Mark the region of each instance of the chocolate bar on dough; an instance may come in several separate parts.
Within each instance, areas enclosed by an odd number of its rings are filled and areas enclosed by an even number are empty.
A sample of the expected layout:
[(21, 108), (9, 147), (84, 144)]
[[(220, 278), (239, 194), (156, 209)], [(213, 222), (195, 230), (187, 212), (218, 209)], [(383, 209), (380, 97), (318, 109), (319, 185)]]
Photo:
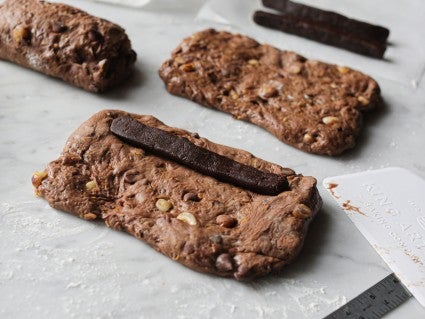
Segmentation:
[[(50, 163), (44, 171), (35, 173), (32, 178), (37, 194), (46, 199), (52, 207), (68, 212), (87, 220), (103, 220), (108, 227), (127, 232), (147, 243), (158, 251), (193, 270), (241, 280), (247, 280), (279, 270), (292, 261), (300, 253), (309, 225), (323, 203), (316, 187), (316, 178), (299, 175), (292, 170), (260, 159), (245, 151), (217, 144), (188, 131), (167, 126), (152, 116), (130, 114), (122, 111), (106, 110), (98, 113), (80, 126), (69, 138), (64, 149), (58, 159)], [(199, 165), (208, 165), (208, 152), (227, 159), (215, 169), (221, 169), (231, 175), (237, 174), (228, 167), (232, 161), (257, 172), (258, 176), (279, 176), (287, 182), (283, 190), (274, 195), (260, 194), (248, 187), (234, 185), (231, 178), (225, 182), (200, 172)], [(200, 148), (206, 150), (196, 170), (191, 168), (189, 160), (182, 164), (171, 159), (179, 151), (171, 147), (167, 150), (167, 139), (185, 140), (186, 149), (185, 156), (191, 159), (196, 158)], [(137, 132), (142, 127), (147, 128), (148, 136), (155, 136), (154, 146), (146, 148), (136, 144), (144, 133)], [(153, 152), (161, 148), (163, 153)]]
[(113, 87), (124, 81), (130, 75), (132, 67), (136, 59), (136, 53), (132, 50), (130, 41), (124, 30), (118, 25), (91, 15), (76, 8), (63, 4), (52, 3), (36, 0), (6, 0), (0, 6), (0, 59), (7, 60), (23, 66), (63, 80), (71, 84), (92, 92), (101, 92)]

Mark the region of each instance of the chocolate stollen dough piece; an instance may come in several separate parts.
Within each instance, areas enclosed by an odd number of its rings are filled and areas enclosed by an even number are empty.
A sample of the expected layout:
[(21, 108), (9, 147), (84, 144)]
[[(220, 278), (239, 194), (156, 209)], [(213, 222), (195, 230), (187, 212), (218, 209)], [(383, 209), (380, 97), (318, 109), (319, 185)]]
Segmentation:
[[(167, 126), (151, 116), (130, 114), (120, 111), (107, 110), (98, 113), (80, 126), (69, 138), (59, 158), (48, 165), (45, 171), (34, 174), (33, 181), (37, 194), (45, 198), (51, 206), (88, 220), (101, 219), (110, 227), (127, 232), (149, 244), (158, 251), (186, 266), (197, 271), (244, 280), (264, 275), (279, 270), (292, 261), (300, 251), (310, 222), (321, 207), (321, 200), (314, 178), (296, 174), (291, 170), (255, 157), (246, 151), (216, 144), (187, 131)], [(215, 179), (197, 172), (185, 166), (150, 153), (126, 143), (110, 132), (112, 120), (122, 116), (130, 116), (142, 124), (153, 127), (186, 139), (197, 146), (265, 172), (285, 176), (289, 183), (288, 190), (273, 196), (262, 195)]]
[(288, 189), (288, 183), (285, 176), (275, 174), (261, 171), (249, 165), (245, 165), (196, 145), (186, 139), (150, 126), (141, 123), (131, 117), (127, 116), (115, 118), (112, 122), (111, 127), (111, 132), (130, 144), (140, 147), (155, 154), (184, 165), (205, 175), (211, 176), (221, 181), (229, 183), (261, 194), (272, 195), (276, 195)]
[(136, 53), (132, 50), (130, 41), (125, 32), (121, 27), (108, 21), (92, 16), (71, 6), (36, 0), (6, 0), (0, 7), (0, 59), (7, 60), (63, 80), (91, 92), (102, 92), (124, 81), (129, 75), (136, 58)]
[(304, 19), (337, 29), (342, 33), (355, 35), (357, 37), (371, 41), (385, 43), (389, 35), (390, 31), (384, 27), (349, 18), (341, 14), (335, 12), (324, 10), (287, 0), (261, 0), (264, 6), (278, 11), (286, 15), (289, 15), (299, 19)]
[(350, 33), (341, 32), (339, 28), (319, 23), (314, 22), (289, 15), (278, 15), (262, 11), (257, 11), (254, 13), (253, 20), (259, 25), (293, 34), (316, 41), (341, 48), (354, 52), (376, 58), (382, 58), (386, 50), (386, 44), (384, 43), (372, 41), (364, 38), (358, 37)]
[(261, 44), (246, 36), (208, 29), (197, 33), (187, 38), (174, 50), (170, 59), (164, 62), (159, 71), (161, 77), (170, 93), (190, 99), (200, 104), (232, 114), (236, 119), (245, 120), (264, 128), (286, 143), (308, 152), (319, 154), (336, 155), (353, 147), (361, 128), (363, 113), (372, 109), (380, 103), (380, 89), (376, 81), (364, 74), (349, 68), (307, 59), (293, 52), (280, 50), (265, 44)]

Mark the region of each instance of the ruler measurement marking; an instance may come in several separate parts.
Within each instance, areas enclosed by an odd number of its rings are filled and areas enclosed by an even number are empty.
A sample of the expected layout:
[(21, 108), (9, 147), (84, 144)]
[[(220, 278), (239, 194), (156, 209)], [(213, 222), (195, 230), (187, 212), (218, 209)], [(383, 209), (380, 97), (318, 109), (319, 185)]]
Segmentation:
[(379, 282), (356, 297), (323, 319), (359, 319), (363, 318), (374, 319), (380, 319), (387, 313), (394, 309), (411, 297), (411, 294), (407, 291), (394, 274), (390, 274)]

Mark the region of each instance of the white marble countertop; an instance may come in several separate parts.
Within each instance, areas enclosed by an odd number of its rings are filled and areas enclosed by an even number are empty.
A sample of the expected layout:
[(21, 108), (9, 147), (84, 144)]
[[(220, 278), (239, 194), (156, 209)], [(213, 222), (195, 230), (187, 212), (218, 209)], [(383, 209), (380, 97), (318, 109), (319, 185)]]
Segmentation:
[[(204, 1), (186, 1), (154, 0), (146, 7), (133, 9), (81, 0), (67, 2), (114, 21), (125, 27), (139, 56), (136, 74), (126, 87), (104, 95), (90, 94), (53, 79), (6, 62), (0, 62), (0, 318), (321, 318), (389, 274), (390, 270), (323, 188), (319, 186), (324, 202), (323, 209), (313, 224), (300, 258), (280, 275), (270, 276), (252, 283), (243, 283), (196, 273), (157, 253), (153, 249), (128, 235), (111, 230), (99, 223), (87, 222), (50, 208), (45, 201), (34, 196), (30, 178), (33, 172), (42, 169), (51, 160), (57, 158), (67, 138), (76, 127), (96, 112), (108, 108), (117, 108), (136, 113), (152, 114), (168, 124), (194, 131), (216, 142), (246, 149), (261, 157), (318, 178), (320, 186), (324, 177), (390, 166), (403, 166), (425, 178), (425, 84), (423, 80), (425, 43), (418, 38), (419, 31), (424, 29), (425, 2), (418, 0), (403, 1), (403, 10), (397, 7), (400, 2), (383, 0), (365, 1), (348, 0), (332, 2), (335, 10), (389, 26), (392, 32), (386, 61), (378, 61), (288, 35), (255, 26), (248, 18), (253, 9), (260, 6), (258, 1), (234, 0), (215, 0), (195, 19)], [(158, 67), (183, 37), (207, 27), (213, 27), (242, 32), (282, 48), (296, 50), (309, 57), (348, 65), (371, 74), (381, 85), (386, 108), (369, 116), (357, 148), (340, 157), (334, 158), (311, 155), (285, 145), (266, 132), (250, 124), (234, 120), (228, 115), (198, 106), (194, 103), (168, 94), (157, 74)], [(425, 318), (425, 310), (412, 298), (385, 318)], [(332, 7), (330, 0), (308, 1), (327, 8)], [(206, 16), (216, 21), (206, 21)]]

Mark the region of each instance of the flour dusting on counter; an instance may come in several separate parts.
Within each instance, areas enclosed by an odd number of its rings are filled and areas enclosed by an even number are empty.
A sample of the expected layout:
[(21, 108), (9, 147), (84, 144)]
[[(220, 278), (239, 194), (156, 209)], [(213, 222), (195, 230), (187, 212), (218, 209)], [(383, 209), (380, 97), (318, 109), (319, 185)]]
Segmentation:
[[(87, 222), (65, 213), (52, 210), (42, 202), (37, 200), (21, 203), (2, 203), (0, 207), (0, 222), (5, 226), (1, 235), (16, 243), (8, 259), (2, 262), (2, 269), (0, 273), (0, 284), (7, 288), (13, 282), (19, 282), (21, 286), (31, 287), (21, 296), (20, 307), (30, 309), (29, 305), (41, 303), (36, 314), (48, 316), (50, 307), (44, 307), (42, 295), (50, 292), (37, 290), (39, 286), (50, 286), (61, 293), (57, 303), (62, 314), (72, 318), (79, 317), (83, 314), (92, 317), (99, 316), (109, 318), (131, 315), (144, 308), (154, 307), (162, 300), (169, 300), (177, 311), (176, 318), (189, 318), (188, 314), (195, 312), (206, 317), (224, 316), (230, 314), (245, 316), (255, 313), (257, 318), (291, 318), (293, 314), (302, 313), (304, 318), (313, 318), (318, 314), (330, 311), (344, 303), (345, 298), (333, 292), (327, 293), (326, 288), (315, 282), (290, 279), (278, 276), (257, 282), (243, 284), (224, 279), (196, 273), (173, 263), (149, 247), (125, 234), (116, 233), (100, 223)], [(8, 308), (0, 310), (0, 314), (8, 316)], [(172, 308), (168, 303), (160, 312)], [(14, 298), (16, 292), (5, 297)]]

